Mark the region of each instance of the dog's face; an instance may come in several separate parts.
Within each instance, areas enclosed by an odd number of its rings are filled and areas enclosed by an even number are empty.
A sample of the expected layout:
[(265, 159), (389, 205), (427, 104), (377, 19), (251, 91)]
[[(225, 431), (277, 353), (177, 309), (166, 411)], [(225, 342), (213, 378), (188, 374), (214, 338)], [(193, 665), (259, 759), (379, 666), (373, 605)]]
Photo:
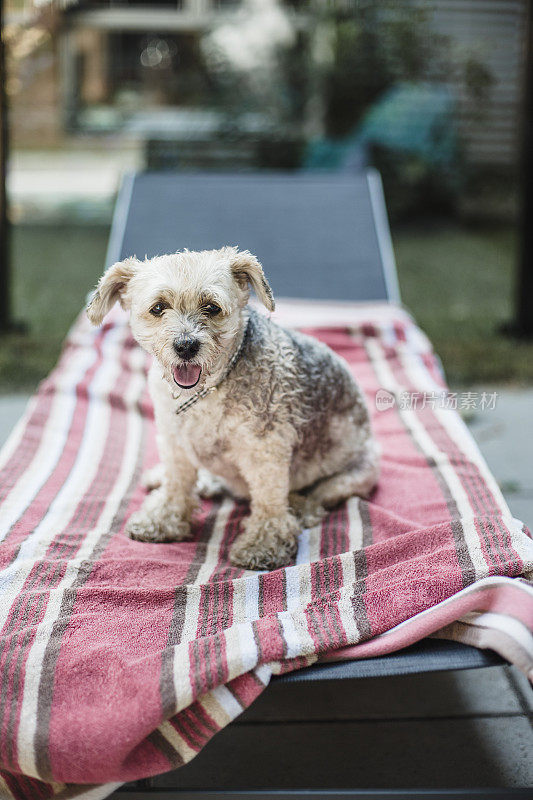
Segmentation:
[(234, 351), (242, 331), (243, 319), (242, 310), (248, 300), (251, 284), (259, 298), (270, 311), (274, 309), (273, 297), (259, 261), (248, 252), (239, 252), (237, 248), (227, 247), (220, 250), (196, 252), (186, 251), (142, 261), (131, 258), (113, 265), (104, 274), (87, 309), (89, 319), (98, 326), (117, 299), (130, 313), (130, 324), (134, 337), (145, 350), (156, 357), (168, 382), (182, 391), (198, 390), (212, 374), (225, 365)]

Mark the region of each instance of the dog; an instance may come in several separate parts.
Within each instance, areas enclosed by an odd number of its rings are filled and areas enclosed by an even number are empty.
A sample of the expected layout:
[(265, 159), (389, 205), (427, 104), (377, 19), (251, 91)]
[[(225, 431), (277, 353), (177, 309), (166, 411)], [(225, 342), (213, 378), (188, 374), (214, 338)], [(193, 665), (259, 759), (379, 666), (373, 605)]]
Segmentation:
[(102, 276), (86, 311), (91, 322), (98, 326), (116, 301), (129, 311), (132, 334), (141, 347), (154, 357), (148, 379), (154, 405), (158, 447), (162, 466), (147, 478), (152, 490), (140, 510), (129, 518), (126, 529), (131, 538), (147, 542), (172, 542), (187, 539), (198, 493), (209, 497), (222, 490), (250, 501), (250, 513), (229, 553), (233, 565), (247, 569), (271, 570), (288, 564), (297, 552), (297, 538), (302, 529), (316, 523), (325, 512), (352, 496), (367, 497), (377, 483), (379, 458), (364, 397), (343, 360), (324, 344), (304, 334), (283, 328), (248, 304), (251, 287), (268, 311), (274, 312), (274, 297), (258, 259), (247, 251), (228, 246), (218, 250), (194, 252), (186, 250), (141, 261), (133, 256), (111, 266)]

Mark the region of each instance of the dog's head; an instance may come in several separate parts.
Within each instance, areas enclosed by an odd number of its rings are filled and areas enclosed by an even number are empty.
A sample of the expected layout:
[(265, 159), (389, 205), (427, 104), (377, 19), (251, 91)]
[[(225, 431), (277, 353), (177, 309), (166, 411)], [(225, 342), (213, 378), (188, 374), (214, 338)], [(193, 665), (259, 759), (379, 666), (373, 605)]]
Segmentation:
[(157, 358), (169, 383), (185, 391), (200, 388), (211, 374), (215, 374), (228, 362), (242, 334), (243, 318), (242, 311), (248, 300), (251, 286), (268, 310), (274, 311), (274, 299), (260, 263), (251, 253), (226, 246), (220, 250), (193, 252), (186, 251), (142, 261), (132, 258), (114, 264), (102, 276), (87, 309), (88, 316), (93, 324), (98, 325), (116, 301), (130, 311), (130, 324), (134, 337), (142, 347)]

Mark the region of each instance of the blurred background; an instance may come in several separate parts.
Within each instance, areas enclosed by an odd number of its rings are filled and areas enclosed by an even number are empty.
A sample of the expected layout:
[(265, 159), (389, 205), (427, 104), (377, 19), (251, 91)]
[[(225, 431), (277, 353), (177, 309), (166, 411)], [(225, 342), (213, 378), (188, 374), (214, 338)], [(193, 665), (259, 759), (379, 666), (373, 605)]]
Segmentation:
[(12, 316), (25, 327), (0, 336), (0, 393), (32, 389), (55, 363), (65, 334), (102, 270), (115, 196), (122, 172), (140, 169), (217, 170), (358, 170), (373, 164), (382, 174), (391, 222), (403, 301), (432, 339), (452, 386), (529, 383), (533, 377), (533, 344), (504, 335), (501, 328), (513, 318), (518, 260), (519, 181), (527, 0), (311, 0), (155, 0), (4, 0), (5, 86), (9, 111), (10, 139), (8, 193), (11, 230)]

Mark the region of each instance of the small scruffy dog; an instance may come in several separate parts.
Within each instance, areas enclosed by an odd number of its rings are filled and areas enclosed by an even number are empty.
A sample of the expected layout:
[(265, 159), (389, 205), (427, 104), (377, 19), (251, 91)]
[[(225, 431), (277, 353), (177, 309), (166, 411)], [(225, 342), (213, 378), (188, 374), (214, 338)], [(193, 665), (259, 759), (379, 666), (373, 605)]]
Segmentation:
[(250, 500), (251, 513), (244, 521), (244, 529), (231, 548), (231, 563), (247, 569), (273, 569), (287, 564), (296, 553), (298, 535), (304, 525), (314, 524), (327, 509), (354, 495), (367, 497), (377, 481), (378, 459), (364, 398), (343, 361), (325, 345), (301, 333), (284, 329), (247, 305), (251, 286), (268, 311), (274, 311), (274, 299), (260, 263), (252, 254), (228, 246), (219, 250), (175, 253), (141, 261), (131, 257), (110, 267), (102, 277), (87, 310), (90, 321), (97, 326), (117, 300), (129, 311), (133, 337), (154, 359), (149, 375), (149, 386), (154, 403), (158, 445), (162, 463), (161, 476), (148, 479), (153, 489), (138, 512), (131, 516), (126, 527), (131, 538), (151, 542), (179, 541), (189, 536), (191, 516), (198, 492), (209, 497), (222, 490)]

